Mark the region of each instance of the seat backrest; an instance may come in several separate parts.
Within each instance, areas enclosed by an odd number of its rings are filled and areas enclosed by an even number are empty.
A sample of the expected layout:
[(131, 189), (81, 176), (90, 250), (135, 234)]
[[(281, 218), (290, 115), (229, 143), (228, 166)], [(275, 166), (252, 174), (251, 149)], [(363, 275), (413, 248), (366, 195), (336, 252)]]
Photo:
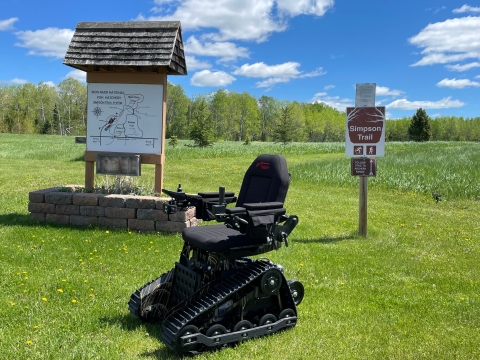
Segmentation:
[(277, 155), (264, 154), (257, 157), (246, 171), (239, 194), (236, 206), (241, 207), (246, 203), (273, 202), (284, 202), (286, 197), (290, 180), (290, 175), (288, 172), (285, 156)]

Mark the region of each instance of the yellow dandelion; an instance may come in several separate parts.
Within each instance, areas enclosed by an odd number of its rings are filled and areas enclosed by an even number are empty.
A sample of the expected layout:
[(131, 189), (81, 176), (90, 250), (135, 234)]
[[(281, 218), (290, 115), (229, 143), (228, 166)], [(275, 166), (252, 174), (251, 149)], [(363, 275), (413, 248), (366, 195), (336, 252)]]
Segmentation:
[(59, 268), (58, 271), (62, 271), (62, 268)]
[(87, 283), (89, 281), (86, 279), (85, 278), (84, 283)]
[(75, 303), (78, 301), (76, 299), (71, 299), (73, 300), (70, 302)]
[(464, 301), (465, 301), (465, 297), (462, 297), (461, 300)]
[(38, 329), (39, 326), (36, 325), (32, 327), (35, 329)]
[(133, 233), (130, 231), (127, 233), (130, 235)]
[(47, 298), (46, 297), (42, 297), (41, 300), (46, 302), (47, 300)]
[(91, 297), (93, 297), (93, 294), (91, 293), (88, 295)]
[(299, 265), (302, 267), (305, 265), (302, 263)]
[(60, 288), (56, 290), (58, 291), (56, 292), (63, 293), (63, 289)]
[(60, 281), (65, 282), (66, 282), (66, 279), (63, 279)]
[(10, 300), (10, 304), (11, 306), (15, 306), (17, 304), (15, 302), (11, 301)]
[(27, 340), (26, 343), (28, 345), (32, 345), (33, 343), (33, 341), (31, 340)]
[(104, 233), (109, 234), (109, 230), (105, 230), (107, 231)]

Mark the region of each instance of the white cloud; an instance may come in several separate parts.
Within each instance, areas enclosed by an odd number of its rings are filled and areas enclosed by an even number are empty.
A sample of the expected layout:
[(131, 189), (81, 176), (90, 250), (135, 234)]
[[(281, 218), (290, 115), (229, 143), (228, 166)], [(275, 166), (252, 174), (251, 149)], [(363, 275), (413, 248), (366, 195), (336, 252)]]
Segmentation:
[(353, 107), (354, 105), (353, 100), (346, 98), (342, 99), (338, 96), (330, 96), (325, 92), (319, 92), (321, 93), (316, 93), (313, 98), (312, 101), (313, 102), (323, 103), (340, 111), (345, 111), (347, 106), (348, 107)]
[(75, 31), (68, 29), (48, 28), (46, 29), (33, 31), (29, 30), (25, 31), (20, 31), (15, 33), (21, 42), (15, 44), (18, 46), (30, 49), (28, 53), (30, 55), (36, 55), (49, 57), (62, 58), (65, 56), (69, 44)]
[(303, 73), (297, 69), (301, 65), (296, 62), (288, 62), (276, 65), (268, 65), (262, 62), (251, 64), (245, 64), (235, 70), (233, 74), (254, 78), (265, 78), (266, 80), (255, 83), (259, 88), (270, 87), (278, 83), (284, 83), (297, 78), (316, 77), (325, 74), (325, 73), (321, 67), (312, 72), (308, 73)]
[(327, 90), (335, 88), (335, 86), (333, 85), (328, 85), (324, 87), (324, 90)]
[(470, 63), (464, 64), (446, 65), (446, 68), (452, 71), (456, 71), (460, 72), (467, 71), (473, 68), (480, 67), (480, 62), (474, 62)]
[(5, 31), (13, 29), (13, 26), (15, 22), (19, 20), (17, 17), (16, 17), (5, 20), (0, 20), (0, 31)]
[(474, 77), (480, 79), (480, 75), (478, 75), (476, 76)]
[(65, 80), (67, 78), (73, 78), (81, 82), (86, 82), (86, 72), (76, 69), (71, 71), (65, 76)]
[(190, 72), (190, 70), (207, 69), (211, 68), (211, 64), (207, 62), (202, 61), (197, 59), (193, 56), (186, 55), (186, 60), (187, 68)]
[(394, 96), (399, 96), (404, 93), (403, 92), (399, 90), (395, 90), (395, 89), (392, 90), (387, 87), (380, 86), (376, 86), (376, 95), (381, 96), (389, 96), (387, 95)]
[(14, 84), (17, 85), (21, 85), (25, 84), (29, 82), (28, 80), (18, 78), (14, 78), (14, 79), (8, 81), (8, 83)]
[(230, 42), (206, 42), (202, 44), (195, 36), (190, 36), (187, 40), (185, 44), (185, 52), (187, 53), (199, 55), (203, 56), (207, 56), (220, 57), (220, 61), (236, 61), (240, 57), (248, 58), (249, 54), (247, 48), (243, 47), (237, 47), (234, 43)]
[[(204, 39), (208, 38), (216, 41), (241, 40), (261, 42), (266, 41), (269, 35), (275, 32), (281, 32), (286, 30), (288, 26), (288, 16), (292, 17), (303, 14), (322, 16), (333, 4), (334, 0), (265, 0), (261, 1), (255, 0), (186, 0), (178, 1), (156, 1), (155, 3), (160, 6), (164, 5), (167, 9), (161, 13), (169, 13), (168, 15), (148, 17), (148, 20), (180, 20), (184, 30), (214, 29), (219, 31), (203, 35)], [(152, 11), (155, 13), (159, 12), (160, 8), (156, 7)], [(145, 19), (141, 14), (138, 19)]]
[(475, 17), (470, 16), (466, 17), (450, 19), (443, 22), (434, 23), (428, 25), (417, 34), (408, 40), (411, 44), (423, 49), (422, 53), (424, 57), (411, 66), (420, 66), (438, 64), (442, 64), (456, 61), (460, 61), (471, 58), (480, 59), (480, 42), (478, 41), (480, 30), (480, 17)]
[(466, 79), (448, 79), (446, 78), (437, 83), (438, 88), (439, 87), (446, 87), (459, 89), (471, 86), (474, 87), (479, 87), (480, 83)]
[(334, 0), (277, 0), (277, 5), (279, 10), (285, 11), (291, 16), (296, 16), (302, 14), (315, 15), (319, 16), (323, 16), (327, 10), (333, 6)]
[(475, 13), (476, 12), (480, 12), (480, 7), (474, 7), (464, 4), (462, 7), (452, 10), (453, 13), (460, 13), (471, 12)]
[(216, 71), (204, 70), (194, 74), (191, 79), (190, 83), (194, 86), (204, 87), (205, 86), (218, 87), (222, 87), (230, 85), (233, 81), (237, 80), (234, 77), (227, 73), (222, 71)]
[(438, 101), (409, 101), (406, 99), (398, 99), (385, 106), (389, 109), (410, 110), (415, 110), (419, 108), (428, 109), (440, 109), (461, 107), (466, 104), (458, 100), (451, 100), (451, 97), (447, 97), (442, 99)]
[(234, 74), (248, 77), (259, 78), (282, 77), (293, 77), (297, 76), (301, 73), (297, 68), (301, 65), (296, 62), (287, 62), (282, 64), (276, 65), (267, 65), (262, 62), (251, 64), (245, 64), (241, 66), (241, 67), (234, 71)]

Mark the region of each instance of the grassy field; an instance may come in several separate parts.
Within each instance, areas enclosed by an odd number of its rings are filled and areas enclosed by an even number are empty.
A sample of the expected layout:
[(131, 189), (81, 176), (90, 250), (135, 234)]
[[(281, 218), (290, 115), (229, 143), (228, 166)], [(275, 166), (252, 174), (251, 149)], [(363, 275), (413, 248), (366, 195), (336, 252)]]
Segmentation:
[[(299, 320), (296, 328), (271, 336), (252, 340), (222, 351), (202, 354), (198, 359), (278, 359), (280, 353), (282, 359), (480, 359), (480, 267), (480, 143), (387, 143), (385, 158), (378, 159), (377, 178), (369, 178), (368, 221), (368, 238), (358, 237), (358, 178), (349, 176), (349, 163), (342, 144), (292, 144), (287, 146), (257, 143), (247, 146), (236, 143), (219, 143), (207, 150), (181, 146), (166, 149), (165, 187), (174, 189), (180, 182), (186, 192), (215, 191), (220, 184), (237, 193), (247, 165), (260, 153), (279, 153), (286, 156), (292, 180), (286, 204), (289, 214), (298, 214), (300, 222), (290, 237), (290, 247), (266, 254), (271, 260), (284, 266), (287, 277), (301, 280), (306, 288), (305, 299), (299, 307)], [(0, 324), (0, 359), (174, 359), (178, 357), (162, 344), (158, 326), (141, 324), (129, 315), (127, 301), (134, 290), (172, 267), (183, 243), (180, 235), (140, 234), (126, 230), (82, 229), (40, 224), (30, 221), (27, 209), (28, 192), (52, 186), (84, 183), (83, 146), (66, 137), (0, 134)], [(153, 167), (144, 166), (139, 184), (153, 188)], [(431, 192), (442, 194), (442, 200), (436, 203)], [(104, 177), (97, 176), (97, 184), (105, 182)]]

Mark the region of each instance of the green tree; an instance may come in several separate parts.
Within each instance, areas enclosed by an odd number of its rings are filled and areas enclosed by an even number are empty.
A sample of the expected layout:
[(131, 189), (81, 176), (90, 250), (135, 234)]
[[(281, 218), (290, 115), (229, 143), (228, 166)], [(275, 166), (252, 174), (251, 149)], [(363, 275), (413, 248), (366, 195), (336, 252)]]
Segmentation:
[(280, 117), (274, 130), (274, 137), (276, 141), (281, 142), (285, 146), (289, 143), (293, 141), (295, 135), (296, 129), (292, 111), (293, 108), (292, 105), (287, 105), (282, 107), (279, 115)]
[(408, 133), (411, 140), (416, 141), (429, 141), (432, 135), (430, 125), (430, 120), (425, 110), (419, 108), (411, 120), (410, 125), (408, 129)]
[(258, 104), (261, 122), (260, 135), (260, 141), (267, 141), (271, 140), (273, 131), (275, 124), (275, 120), (278, 116), (280, 105), (279, 101), (271, 97), (270, 97), (264, 95), (259, 99)]
[(192, 105), (192, 122), (190, 126), (190, 139), (194, 140), (196, 146), (203, 147), (211, 146), (214, 142), (215, 132), (215, 127), (211, 117), (211, 112), (205, 99), (203, 98), (197, 98)]
[(87, 94), (86, 87), (78, 80), (71, 78), (67, 78), (58, 84), (58, 91), (59, 101), (58, 99), (59, 129), (60, 135), (82, 134), (85, 133), (86, 125), (86, 112)]
[(180, 84), (176, 85), (169, 82), (167, 88), (167, 94), (166, 127), (166, 137), (170, 137), (175, 136), (179, 138), (188, 138), (188, 133), (187, 116), (189, 108), (190, 100), (185, 93), (183, 88)]

